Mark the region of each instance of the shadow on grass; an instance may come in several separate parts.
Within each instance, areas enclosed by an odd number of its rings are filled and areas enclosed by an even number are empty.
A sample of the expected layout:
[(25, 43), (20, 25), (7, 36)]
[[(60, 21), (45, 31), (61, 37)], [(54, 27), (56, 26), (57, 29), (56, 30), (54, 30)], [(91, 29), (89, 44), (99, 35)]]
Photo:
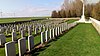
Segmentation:
[(40, 54), (38, 53), (45, 50), (51, 45), (47, 44), (45, 47), (33, 50), (34, 51), (30, 52), (32, 53), (27, 56), (36, 56)]

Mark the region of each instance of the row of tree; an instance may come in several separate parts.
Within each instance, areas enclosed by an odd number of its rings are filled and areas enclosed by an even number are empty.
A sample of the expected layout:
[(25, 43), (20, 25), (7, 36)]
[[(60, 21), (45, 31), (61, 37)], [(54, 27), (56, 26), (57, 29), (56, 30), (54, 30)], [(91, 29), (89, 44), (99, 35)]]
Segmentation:
[[(62, 7), (61, 10), (57, 11), (56, 10), (52, 11), (52, 16), (51, 14), (52, 18), (62, 18), (75, 17), (81, 17), (82, 13), (82, 2), (80, 0), (76, 0), (74, 1), (73, 1), (69, 3), (67, 3), (65, 2)], [(100, 20), (100, 2), (96, 3), (92, 4), (94, 3), (91, 4), (86, 4), (85, 7), (85, 16), (88, 17), (92, 17), (97, 19)]]
[(100, 2), (94, 5), (93, 6), (92, 13), (91, 14), (93, 15), (90, 15), (96, 19), (100, 20)]

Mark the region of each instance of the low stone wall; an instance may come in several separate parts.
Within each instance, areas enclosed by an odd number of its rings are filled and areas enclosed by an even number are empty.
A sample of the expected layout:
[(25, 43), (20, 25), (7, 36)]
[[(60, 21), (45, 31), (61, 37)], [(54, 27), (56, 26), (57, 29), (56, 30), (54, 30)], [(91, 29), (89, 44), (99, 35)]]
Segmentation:
[(99, 34), (100, 34), (100, 21), (96, 20), (97, 19), (90, 18), (91, 22), (92, 20), (92, 25), (95, 27)]

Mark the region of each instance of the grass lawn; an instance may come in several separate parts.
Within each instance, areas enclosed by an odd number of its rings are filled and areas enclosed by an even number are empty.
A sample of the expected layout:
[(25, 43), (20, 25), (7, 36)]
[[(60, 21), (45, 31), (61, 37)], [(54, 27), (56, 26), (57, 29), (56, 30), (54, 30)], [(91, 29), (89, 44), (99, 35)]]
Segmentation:
[(41, 56), (100, 56), (100, 36), (92, 25), (93, 24), (80, 24), (78, 25), (67, 33), (65, 34), (61, 37), (58, 37), (60, 38), (56, 40), (58, 41), (54, 41), (50, 43), (45, 47), (38, 51), (32, 54), (34, 56), (34, 55)]

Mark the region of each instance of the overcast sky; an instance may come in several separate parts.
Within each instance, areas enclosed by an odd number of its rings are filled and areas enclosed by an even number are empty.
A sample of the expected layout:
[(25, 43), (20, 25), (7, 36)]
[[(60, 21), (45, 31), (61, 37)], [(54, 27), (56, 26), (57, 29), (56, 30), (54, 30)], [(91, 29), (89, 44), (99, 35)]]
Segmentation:
[[(14, 16), (15, 13), (15, 16), (50, 16), (52, 10), (59, 10), (63, 2), (63, 0), (0, 0), (0, 13), (1, 11), (4, 13), (2, 13), (4, 17), (7, 16)], [(89, 0), (89, 2), (96, 2), (100, 0), (98, 0)]]

